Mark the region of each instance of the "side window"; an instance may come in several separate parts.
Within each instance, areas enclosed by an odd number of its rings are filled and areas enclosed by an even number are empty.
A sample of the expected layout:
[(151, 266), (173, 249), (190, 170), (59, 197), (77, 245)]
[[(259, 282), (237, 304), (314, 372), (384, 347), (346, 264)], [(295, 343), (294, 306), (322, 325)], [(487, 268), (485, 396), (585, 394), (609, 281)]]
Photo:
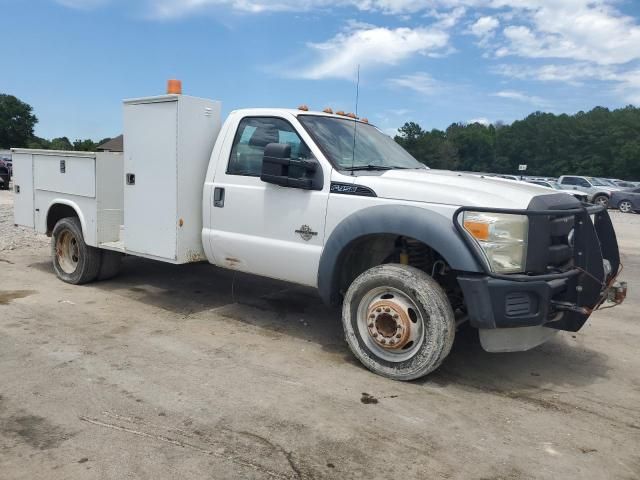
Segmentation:
[(573, 177), (564, 177), (561, 183), (564, 185), (577, 185), (577, 178)]
[(578, 183), (577, 183), (579, 186), (588, 188), (592, 186), (591, 185), (587, 180), (583, 179), (577, 179), (578, 181)]
[(264, 151), (265, 147), (271, 143), (284, 143), (291, 145), (291, 159), (306, 159), (311, 157), (310, 151), (290, 123), (282, 119), (273, 117), (248, 117), (241, 120), (235, 136), (227, 170), (227, 174), (253, 176), (260, 176)]

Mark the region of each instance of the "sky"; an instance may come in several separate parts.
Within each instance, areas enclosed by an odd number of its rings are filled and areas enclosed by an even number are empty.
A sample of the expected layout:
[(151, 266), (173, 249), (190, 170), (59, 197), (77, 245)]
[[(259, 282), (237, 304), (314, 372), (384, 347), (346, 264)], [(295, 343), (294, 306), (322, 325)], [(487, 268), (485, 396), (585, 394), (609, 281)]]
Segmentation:
[(631, 104), (640, 105), (640, 0), (0, 0), (0, 93), (9, 93), (32, 105), (39, 120), (35, 133), (41, 137), (100, 138), (115, 136), (122, 131), (122, 99), (164, 94), (167, 78), (182, 79), (185, 94), (221, 100), (224, 114), (234, 109), (253, 107), (294, 107), (304, 103), (312, 109), (355, 111), (357, 70), (360, 65), (358, 113), (391, 135), (408, 120), (419, 123), (424, 129), (445, 128), (453, 122), (509, 123), (537, 110), (569, 114), (599, 106), (616, 108)]

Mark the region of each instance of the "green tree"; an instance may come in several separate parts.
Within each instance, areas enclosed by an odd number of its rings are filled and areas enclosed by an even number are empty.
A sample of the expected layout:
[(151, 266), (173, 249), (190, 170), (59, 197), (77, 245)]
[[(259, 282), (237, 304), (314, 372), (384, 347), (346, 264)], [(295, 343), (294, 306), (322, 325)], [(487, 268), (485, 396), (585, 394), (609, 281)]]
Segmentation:
[(565, 174), (576, 174), (640, 180), (640, 108), (629, 106), (616, 110), (597, 107), (588, 112), (579, 112), (573, 115), (534, 112), (525, 118), (507, 125), (502, 122), (487, 126), (478, 123), (470, 124), (454, 123), (444, 131), (436, 130), (426, 131), (415, 122), (407, 122), (399, 131), (396, 141), (420, 161), (432, 167), (501, 173), (518, 174), (518, 164), (528, 164), (527, 174), (556, 177)]
[(61, 137), (59, 138), (55, 138), (51, 140), (49, 148), (53, 150), (74, 150), (74, 146), (67, 137)]
[(50, 149), (50, 144), (52, 143), (48, 140), (35, 136), (34, 136), (28, 141), (27, 146), (27, 148), (34, 149)]
[(0, 148), (22, 147), (26, 147), (33, 136), (34, 127), (38, 121), (36, 117), (32, 112), (32, 107), (12, 95), (4, 94), (0, 94)]
[(89, 151), (91, 152), (96, 150), (97, 144), (91, 140), (87, 139), (83, 140), (77, 139), (77, 140), (73, 142), (73, 149), (77, 151)]

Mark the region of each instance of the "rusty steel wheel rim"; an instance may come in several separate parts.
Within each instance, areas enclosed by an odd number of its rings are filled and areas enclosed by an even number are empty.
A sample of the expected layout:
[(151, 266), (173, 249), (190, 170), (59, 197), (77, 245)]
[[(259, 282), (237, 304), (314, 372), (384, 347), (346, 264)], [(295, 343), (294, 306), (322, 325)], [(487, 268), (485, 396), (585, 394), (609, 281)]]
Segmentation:
[(68, 274), (74, 273), (77, 267), (79, 260), (79, 246), (75, 237), (70, 231), (66, 230), (57, 237), (55, 251), (58, 264), (63, 271)]
[(424, 320), (415, 302), (408, 296), (400, 290), (390, 287), (378, 287), (364, 295), (358, 306), (357, 315), (357, 323), (360, 336), (369, 350), (379, 357), (390, 362), (401, 362), (412, 358), (422, 345), (424, 337)]

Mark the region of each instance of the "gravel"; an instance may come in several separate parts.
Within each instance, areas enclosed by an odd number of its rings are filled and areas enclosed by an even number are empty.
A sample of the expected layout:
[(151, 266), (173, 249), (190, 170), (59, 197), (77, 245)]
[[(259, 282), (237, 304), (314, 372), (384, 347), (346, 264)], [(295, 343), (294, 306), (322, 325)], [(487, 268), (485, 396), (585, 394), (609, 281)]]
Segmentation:
[(37, 234), (34, 230), (22, 227), (15, 227), (13, 217), (13, 192), (9, 191), (0, 191), (0, 252), (26, 248), (41, 247), (49, 245), (49, 238), (43, 235)]

